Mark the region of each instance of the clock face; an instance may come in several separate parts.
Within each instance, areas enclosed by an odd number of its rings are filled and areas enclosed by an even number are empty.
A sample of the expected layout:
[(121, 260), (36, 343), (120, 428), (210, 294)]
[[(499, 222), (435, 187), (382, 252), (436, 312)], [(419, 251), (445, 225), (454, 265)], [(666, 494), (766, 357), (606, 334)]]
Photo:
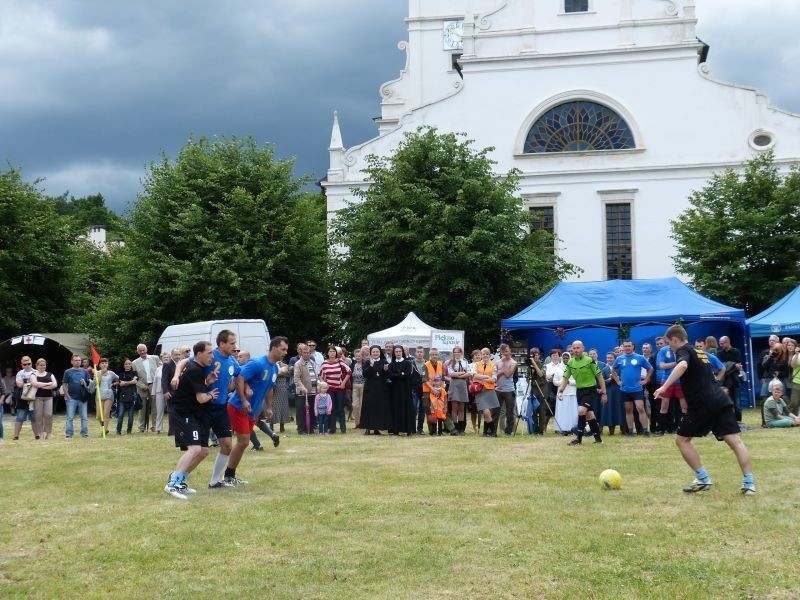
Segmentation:
[(459, 50), (463, 49), (463, 43), (462, 39), (463, 33), (463, 20), (456, 21), (445, 21), (443, 24), (443, 50)]

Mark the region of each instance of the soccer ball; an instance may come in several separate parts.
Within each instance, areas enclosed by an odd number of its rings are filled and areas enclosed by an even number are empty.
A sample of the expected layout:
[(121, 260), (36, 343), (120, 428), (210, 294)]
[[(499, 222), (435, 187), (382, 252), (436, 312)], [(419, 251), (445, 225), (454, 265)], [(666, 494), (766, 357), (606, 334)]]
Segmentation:
[(610, 469), (606, 469), (599, 475), (599, 483), (601, 488), (605, 490), (613, 490), (620, 489), (622, 485), (622, 477), (616, 470)]

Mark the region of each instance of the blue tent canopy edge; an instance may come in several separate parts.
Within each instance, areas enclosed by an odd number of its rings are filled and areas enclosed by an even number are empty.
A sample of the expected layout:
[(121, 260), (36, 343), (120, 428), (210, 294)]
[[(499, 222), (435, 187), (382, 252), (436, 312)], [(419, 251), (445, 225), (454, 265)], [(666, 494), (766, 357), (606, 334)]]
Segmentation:
[(793, 335), (800, 334), (800, 285), (788, 294), (763, 311), (747, 320), (751, 337), (765, 337), (772, 334), (783, 335)]
[(561, 282), (539, 299), (512, 317), (500, 320), (503, 329), (521, 329), (591, 325), (598, 326), (654, 322), (697, 321), (708, 320), (745, 322), (744, 310), (730, 307), (702, 296), (675, 277), (656, 279), (626, 280), (611, 280), (599, 282)]

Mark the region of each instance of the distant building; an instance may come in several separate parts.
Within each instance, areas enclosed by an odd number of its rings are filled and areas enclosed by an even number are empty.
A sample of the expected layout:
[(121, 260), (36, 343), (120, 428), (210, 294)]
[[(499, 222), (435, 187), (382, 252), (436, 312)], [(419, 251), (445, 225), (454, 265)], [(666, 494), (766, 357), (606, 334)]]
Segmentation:
[(111, 242), (107, 242), (107, 233), (104, 226), (95, 225), (91, 227), (86, 237), (91, 243), (104, 252), (108, 252), (111, 246), (119, 247), (124, 246), (124, 242), (122, 238), (118, 238)]
[(517, 167), (522, 174), (519, 192), (526, 209), (535, 213), (537, 226), (552, 231), (561, 240), (556, 250), (564, 259), (585, 269), (580, 279), (592, 280), (666, 277), (674, 274), (669, 222), (689, 207), (688, 196), (717, 172), (736, 166), (772, 148), (781, 167), (800, 161), (800, 116), (771, 106), (767, 97), (755, 89), (712, 80), (706, 61), (709, 49), (696, 35), (695, 1), (687, 0), (409, 0), (408, 39), (398, 45), (406, 54), (406, 65), (398, 77), (380, 87), (381, 107), (377, 137), (345, 149), (338, 121), (334, 114), (327, 179), (322, 182), (327, 196), (329, 218), (355, 198), (350, 189), (368, 186), (363, 170), (367, 155), (390, 156), (406, 133), (428, 124), (444, 132), (465, 132), (478, 150), (493, 145), (498, 174)]

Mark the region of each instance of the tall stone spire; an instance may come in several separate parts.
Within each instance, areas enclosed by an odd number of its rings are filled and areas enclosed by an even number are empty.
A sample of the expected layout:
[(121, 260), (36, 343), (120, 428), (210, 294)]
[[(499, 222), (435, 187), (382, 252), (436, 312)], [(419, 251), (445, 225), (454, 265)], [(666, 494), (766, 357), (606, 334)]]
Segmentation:
[(343, 144), (341, 132), (338, 119), (338, 112), (334, 111), (333, 123), (329, 148), (330, 163), (327, 178), (328, 181), (342, 181), (344, 177), (344, 165), (343, 161), (345, 150)]

